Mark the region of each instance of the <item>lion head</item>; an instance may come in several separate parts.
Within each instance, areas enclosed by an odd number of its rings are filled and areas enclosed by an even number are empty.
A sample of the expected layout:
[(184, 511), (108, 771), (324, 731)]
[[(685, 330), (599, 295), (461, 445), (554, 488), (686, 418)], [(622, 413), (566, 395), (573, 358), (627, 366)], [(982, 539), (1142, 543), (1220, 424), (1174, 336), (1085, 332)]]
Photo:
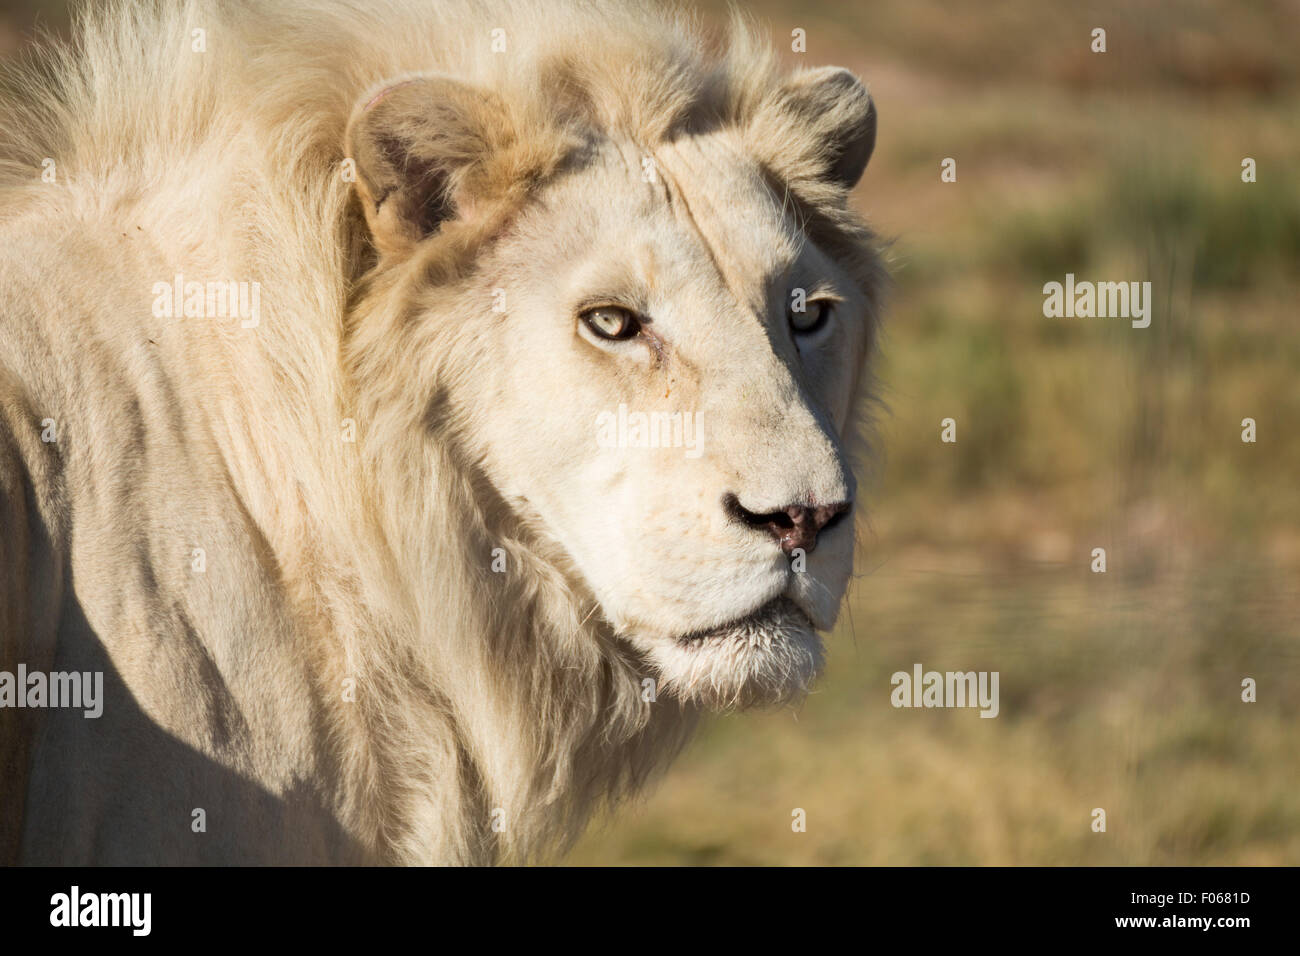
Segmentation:
[[(376, 258), (364, 285), (387, 319), (373, 322), (403, 343), (385, 353), (369, 346), (364, 330), (352, 347), (358, 366), (422, 360), (426, 370), (399, 380), (428, 383), (438, 396), (413, 421), (418, 428), (445, 427), (458, 436), (459, 454), (589, 602), (611, 637), (650, 665), (661, 686), (680, 699), (714, 707), (782, 702), (804, 691), (823, 663), (820, 631), (831, 628), (850, 578), (859, 501), (852, 467), (882, 279), (873, 236), (846, 206), (875, 146), (876, 113), (865, 87), (845, 69), (821, 68), (783, 77), (752, 47), (709, 69), (628, 46), (589, 58), (541, 57), (535, 70), (482, 87), (439, 73), (392, 78), (363, 95), (348, 124), (347, 151), (356, 164), (356, 196)], [(385, 401), (409, 404), (430, 397), (393, 393)]]

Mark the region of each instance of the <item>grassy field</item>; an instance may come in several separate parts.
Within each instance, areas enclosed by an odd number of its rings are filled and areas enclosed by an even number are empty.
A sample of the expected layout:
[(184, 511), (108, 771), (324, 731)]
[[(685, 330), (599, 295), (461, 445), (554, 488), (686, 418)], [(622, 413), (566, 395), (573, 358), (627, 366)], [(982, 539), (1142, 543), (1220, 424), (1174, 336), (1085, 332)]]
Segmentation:
[[(891, 244), (896, 289), (879, 364), (888, 411), (879, 428), (884, 464), (868, 496), (856, 581), (821, 686), (796, 711), (715, 718), (651, 795), (593, 828), (567, 859), (573, 864), (1300, 864), (1300, 286), (1300, 7), (1287, 2), (1060, 4), (910, 0), (850, 4), (810, 1), (751, 5), (782, 44), (794, 28), (807, 30), (807, 54), (790, 62), (846, 64), (870, 82), (881, 115), (877, 150), (856, 199)], [(1151, 280), (1156, 304), (1150, 329), (1132, 329), (1125, 320), (1044, 318), (1042, 286), (1071, 272), (1088, 280)], [(892, 708), (889, 675), (919, 662), (930, 669), (999, 671), (1001, 714)], [(0, 11), (0, 56), (13, 53), (40, 7), (57, 27), (64, 4), (23, 0)], [(1090, 52), (1092, 28), (1107, 29), (1107, 53)], [(940, 420), (957, 420), (957, 443), (940, 442)], [(1106, 574), (1088, 570), (1095, 547), (1107, 549)], [(1242, 678), (1258, 681), (1258, 702), (1241, 702)], [(1244, 417), (1257, 420), (1258, 442), (1240, 441)], [(1257, 183), (1241, 182), (1242, 158), (1257, 161)], [(956, 159), (957, 182), (940, 182), (940, 162)], [(807, 833), (791, 832), (793, 809), (807, 811)], [(1092, 832), (1092, 812), (1107, 810), (1107, 832)]]

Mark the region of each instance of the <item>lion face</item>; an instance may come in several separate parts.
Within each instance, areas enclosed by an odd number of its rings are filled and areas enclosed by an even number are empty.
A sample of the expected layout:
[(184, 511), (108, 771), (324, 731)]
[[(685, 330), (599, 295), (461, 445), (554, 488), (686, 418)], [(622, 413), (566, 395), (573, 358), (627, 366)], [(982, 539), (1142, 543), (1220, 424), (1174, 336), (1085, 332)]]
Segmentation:
[(845, 272), (808, 240), (731, 136), (717, 135), (670, 144), (648, 155), (628, 144), (608, 144), (582, 169), (549, 186), (497, 246), (486, 271), (504, 277), (508, 316), (490, 330), (502, 360), (493, 373), (488, 469), (499, 490), (520, 510), (531, 512), (576, 565), (614, 630), (653, 660), (670, 686), (701, 696), (779, 697), (804, 685), (822, 657), (816, 629), (832, 625), (851, 570), (854, 482), (841, 442), (866, 341), (865, 303)]
[[(473, 452), (500, 497), (551, 546), (561, 563), (589, 589), (612, 632), (651, 663), (666, 690), (713, 707), (779, 702), (803, 691), (820, 668), (823, 654), (818, 632), (833, 624), (851, 572), (856, 487), (845, 449), (871, 335), (867, 294), (846, 267), (812, 239), (738, 129), (722, 128), (646, 147), (614, 136), (592, 142), (494, 232), (456, 298), (461, 315), (425, 315), (423, 319), (469, 323), (479, 359), (461, 409), (475, 420)], [(860, 115), (857, 135), (874, 137), (874, 113)]]

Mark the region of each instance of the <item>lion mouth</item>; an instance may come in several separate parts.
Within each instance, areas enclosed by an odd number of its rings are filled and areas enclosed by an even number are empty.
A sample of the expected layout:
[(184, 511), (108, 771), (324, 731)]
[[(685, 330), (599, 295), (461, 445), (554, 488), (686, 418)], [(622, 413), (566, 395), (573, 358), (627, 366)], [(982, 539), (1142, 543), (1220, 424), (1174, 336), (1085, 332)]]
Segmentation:
[(676, 638), (676, 643), (684, 648), (688, 648), (719, 640), (739, 640), (751, 643), (764, 639), (770, 640), (776, 634), (793, 629), (803, 632), (815, 629), (812, 620), (793, 600), (784, 596), (779, 596), (746, 615), (718, 625), (686, 633)]
[(659, 668), (663, 687), (677, 697), (715, 710), (782, 704), (802, 696), (821, 670), (825, 652), (811, 617), (789, 598), (781, 595), (741, 618), (660, 642), (653, 642), (646, 648), (650, 658)]

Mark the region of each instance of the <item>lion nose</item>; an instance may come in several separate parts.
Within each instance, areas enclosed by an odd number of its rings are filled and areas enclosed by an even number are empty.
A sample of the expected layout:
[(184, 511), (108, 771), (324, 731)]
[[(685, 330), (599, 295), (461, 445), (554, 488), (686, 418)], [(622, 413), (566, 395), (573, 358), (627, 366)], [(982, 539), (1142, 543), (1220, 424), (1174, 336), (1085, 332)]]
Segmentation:
[(756, 513), (745, 508), (734, 493), (724, 496), (724, 507), (732, 517), (755, 529), (764, 530), (776, 539), (787, 556), (798, 548), (809, 554), (815, 549), (819, 534), (838, 523), (852, 508), (850, 500), (827, 505), (791, 505), (781, 510), (767, 513)]

